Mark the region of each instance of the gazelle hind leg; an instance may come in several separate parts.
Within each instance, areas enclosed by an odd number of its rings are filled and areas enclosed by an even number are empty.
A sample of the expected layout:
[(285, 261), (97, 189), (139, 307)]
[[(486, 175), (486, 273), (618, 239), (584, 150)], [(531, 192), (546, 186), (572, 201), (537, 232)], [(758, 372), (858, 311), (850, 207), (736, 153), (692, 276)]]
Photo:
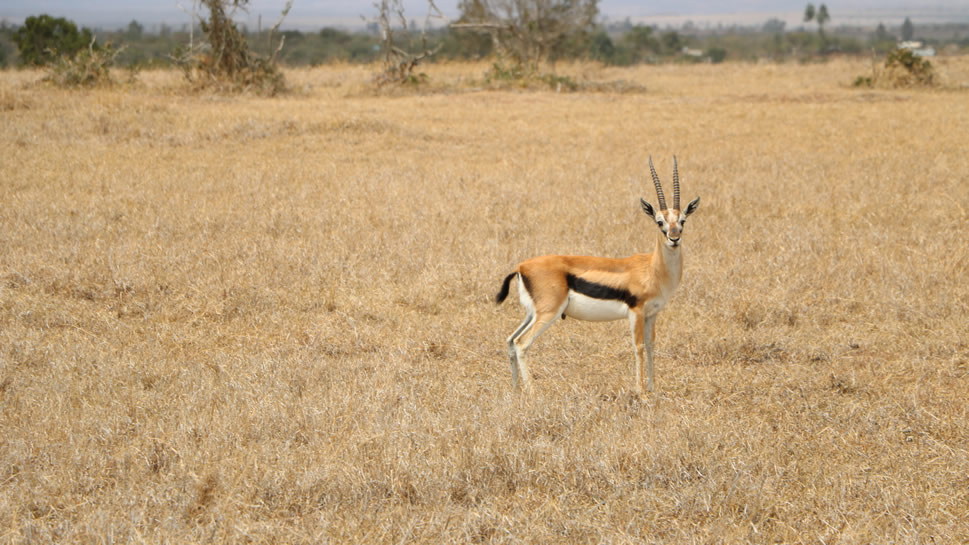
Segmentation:
[(527, 393), (531, 393), (533, 389), (527, 363), (526, 352), (535, 340), (556, 321), (562, 312), (537, 314), (534, 320), (524, 332), (512, 341), (516, 354), (521, 381), (521, 387)]
[(514, 389), (519, 389), (520, 383), (520, 373), (519, 364), (515, 341), (531, 324), (534, 319), (534, 314), (529, 313), (523, 322), (507, 340), (508, 349), (508, 353), (510, 361), (513, 385)]

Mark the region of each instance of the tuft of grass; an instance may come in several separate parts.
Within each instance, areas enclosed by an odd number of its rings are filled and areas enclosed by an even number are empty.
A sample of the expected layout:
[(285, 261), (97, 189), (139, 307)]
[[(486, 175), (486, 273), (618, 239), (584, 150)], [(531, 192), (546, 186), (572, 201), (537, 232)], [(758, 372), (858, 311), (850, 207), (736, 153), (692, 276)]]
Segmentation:
[(580, 89), (580, 84), (574, 80), (571, 76), (552, 73), (543, 73), (522, 64), (511, 64), (499, 62), (495, 62), (485, 74), (485, 84), (492, 89), (527, 89), (531, 88), (546, 89), (551, 89), (557, 92), (574, 92)]

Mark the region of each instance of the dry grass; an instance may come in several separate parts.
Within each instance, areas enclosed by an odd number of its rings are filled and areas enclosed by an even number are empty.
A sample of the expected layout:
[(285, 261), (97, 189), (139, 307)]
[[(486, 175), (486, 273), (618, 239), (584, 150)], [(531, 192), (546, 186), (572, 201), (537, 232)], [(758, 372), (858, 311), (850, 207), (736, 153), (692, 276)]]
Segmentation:
[[(659, 66), (623, 70), (569, 66), (576, 79), (622, 79), (647, 88), (635, 94), (466, 91), (485, 66), (427, 66), (431, 80), (459, 91), (377, 98), (364, 91), (372, 68), (334, 67), (287, 73), (294, 94), (274, 99), (186, 94), (177, 73), (143, 73), (139, 85), (74, 93), (34, 84), (40, 73), (0, 73), (0, 542), (330, 542), (965, 543), (969, 505), (969, 110), (965, 91), (859, 91), (848, 87), (867, 61), (835, 61), (821, 65)], [(502, 278), (518, 260), (542, 253), (622, 255), (651, 249), (656, 231), (636, 205), (640, 194), (654, 200), (644, 163), (650, 153), (665, 177), (674, 151), (679, 157), (685, 197), (704, 200), (685, 231), (685, 281), (658, 324), (658, 392), (641, 403), (628, 396), (632, 355), (626, 323), (563, 322), (544, 334), (531, 353), (538, 394), (529, 402), (512, 395), (504, 340), (522, 317), (517, 305), (491, 303)], [(969, 79), (969, 59), (955, 57), (939, 66), (954, 87)]]

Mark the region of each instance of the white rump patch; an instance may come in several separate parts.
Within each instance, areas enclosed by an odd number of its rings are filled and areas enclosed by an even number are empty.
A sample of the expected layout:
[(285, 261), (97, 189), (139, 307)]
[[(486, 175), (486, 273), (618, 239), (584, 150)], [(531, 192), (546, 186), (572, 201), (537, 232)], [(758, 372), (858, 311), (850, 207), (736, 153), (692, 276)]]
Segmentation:
[(518, 274), (517, 282), (519, 294), (519, 299), (521, 304), (526, 310), (526, 314), (529, 316), (535, 316), (535, 306), (533, 301), (524, 284), (521, 274)]
[(623, 302), (618, 300), (593, 298), (569, 289), (568, 300), (564, 312), (566, 316), (586, 321), (611, 321), (627, 318), (630, 308)]

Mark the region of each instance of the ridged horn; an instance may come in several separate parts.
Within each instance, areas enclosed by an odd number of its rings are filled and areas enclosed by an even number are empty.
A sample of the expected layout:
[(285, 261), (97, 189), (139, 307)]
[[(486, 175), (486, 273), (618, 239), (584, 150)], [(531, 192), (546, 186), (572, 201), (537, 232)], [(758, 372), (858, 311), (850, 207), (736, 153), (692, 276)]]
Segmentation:
[(667, 209), (665, 201), (665, 197), (663, 192), (659, 178), (656, 172), (654, 167), (650, 155), (649, 160), (649, 165), (652, 177), (656, 190), (659, 202), (660, 210), (665, 210)]
[(673, 161), (674, 159), (673, 172), (674, 204), (673, 208), (680, 211), (680, 193), (678, 173), (676, 156), (674, 154)]

